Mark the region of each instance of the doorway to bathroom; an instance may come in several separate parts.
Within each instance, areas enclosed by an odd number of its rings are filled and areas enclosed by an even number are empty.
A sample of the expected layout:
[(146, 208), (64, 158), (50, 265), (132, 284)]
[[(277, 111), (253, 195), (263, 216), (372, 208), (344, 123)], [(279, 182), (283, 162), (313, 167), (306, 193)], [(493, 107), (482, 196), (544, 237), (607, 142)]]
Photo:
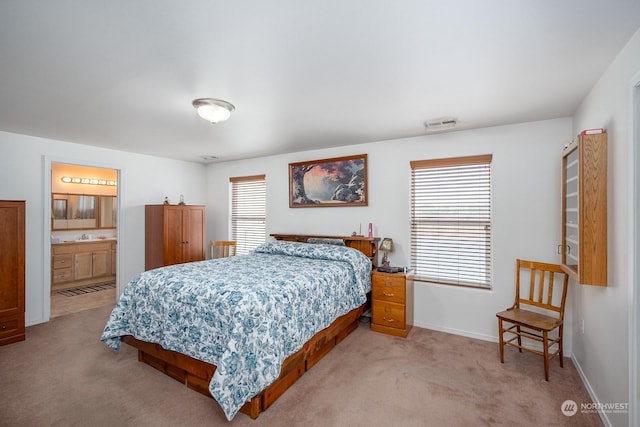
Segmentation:
[(115, 304), (116, 296), (118, 205), (118, 170), (105, 168), (63, 163), (51, 163), (51, 213), (51, 241), (50, 318), (56, 317), (101, 306)]

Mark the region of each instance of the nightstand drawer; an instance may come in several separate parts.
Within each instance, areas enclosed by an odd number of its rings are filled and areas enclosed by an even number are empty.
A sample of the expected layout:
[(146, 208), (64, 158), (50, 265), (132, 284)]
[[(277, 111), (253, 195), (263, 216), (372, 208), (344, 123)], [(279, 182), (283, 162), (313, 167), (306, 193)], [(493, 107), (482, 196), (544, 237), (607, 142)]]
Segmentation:
[(401, 329), (405, 329), (405, 306), (401, 304), (391, 303), (378, 300), (374, 300), (373, 304), (372, 323)]
[(395, 277), (391, 275), (374, 275), (373, 280), (372, 299), (390, 302), (394, 302), (404, 304), (406, 299), (406, 294), (405, 277), (401, 275)]

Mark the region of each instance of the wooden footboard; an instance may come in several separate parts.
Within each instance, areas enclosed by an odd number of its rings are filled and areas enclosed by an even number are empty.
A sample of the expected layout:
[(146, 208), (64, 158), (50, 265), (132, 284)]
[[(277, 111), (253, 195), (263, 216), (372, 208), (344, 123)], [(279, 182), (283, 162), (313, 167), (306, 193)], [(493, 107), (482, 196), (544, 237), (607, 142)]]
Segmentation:
[[(364, 309), (363, 305), (338, 318), (329, 326), (316, 334), (297, 352), (287, 358), (283, 363), (279, 378), (264, 390), (255, 396), (240, 409), (244, 413), (255, 419), (283, 394), (300, 377), (320, 360), (336, 345), (357, 328), (359, 318), (362, 314)], [(205, 395), (211, 397), (208, 387), (215, 370), (216, 366), (170, 350), (166, 350), (162, 346), (139, 340), (132, 336), (128, 335), (121, 337), (122, 341), (138, 349), (138, 360), (144, 362), (171, 377), (183, 383), (188, 387)]]

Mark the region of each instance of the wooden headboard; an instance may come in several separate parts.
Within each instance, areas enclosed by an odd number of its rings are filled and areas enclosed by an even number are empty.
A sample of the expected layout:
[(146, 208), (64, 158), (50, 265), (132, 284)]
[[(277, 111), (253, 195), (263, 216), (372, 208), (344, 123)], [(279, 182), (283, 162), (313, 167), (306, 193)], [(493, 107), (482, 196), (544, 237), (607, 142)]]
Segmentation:
[(338, 236), (316, 235), (283, 234), (282, 234), (270, 234), (277, 240), (297, 242), (302, 242), (306, 243), (310, 238), (333, 239), (338, 239), (343, 240), (346, 246), (359, 250), (372, 260), (373, 269), (378, 267), (378, 248), (380, 238), (375, 237), (371, 238), (362, 236)]

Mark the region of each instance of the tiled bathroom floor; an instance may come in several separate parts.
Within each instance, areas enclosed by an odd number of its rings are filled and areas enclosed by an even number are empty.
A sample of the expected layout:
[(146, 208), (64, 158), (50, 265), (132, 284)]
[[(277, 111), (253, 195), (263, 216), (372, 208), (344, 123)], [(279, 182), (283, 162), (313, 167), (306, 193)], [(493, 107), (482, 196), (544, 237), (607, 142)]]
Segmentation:
[(93, 292), (85, 294), (72, 296), (71, 297), (52, 292), (51, 297), (51, 318), (57, 317), (76, 312), (90, 309), (106, 305), (115, 305), (116, 297), (116, 288)]

